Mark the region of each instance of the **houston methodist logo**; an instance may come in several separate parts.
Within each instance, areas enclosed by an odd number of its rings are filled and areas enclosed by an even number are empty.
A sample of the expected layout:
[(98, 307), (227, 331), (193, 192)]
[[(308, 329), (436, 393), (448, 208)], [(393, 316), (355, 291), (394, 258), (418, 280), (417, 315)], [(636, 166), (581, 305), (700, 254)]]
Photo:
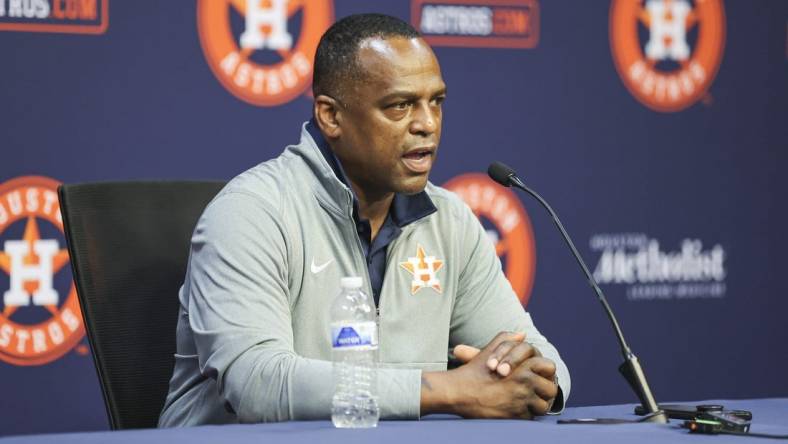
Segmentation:
[(454, 178), (442, 186), (459, 195), (469, 206), (487, 229), (488, 234), (495, 245), (496, 252), (503, 262), (505, 274), (519, 298), (523, 306), (527, 305), (533, 284), (535, 268), (535, 244), (530, 221), (520, 201), (511, 190), (504, 188), (483, 174), (469, 173)]
[(705, 248), (700, 238), (686, 237), (678, 245), (679, 249), (666, 249), (663, 242), (644, 233), (600, 233), (592, 236), (590, 240), (591, 249), (601, 254), (594, 271), (594, 277), (600, 285), (607, 285), (615, 289), (625, 290), (627, 299), (631, 301), (655, 301), (693, 299), (724, 298), (727, 290), (726, 279), (728, 275), (727, 264), (728, 254), (722, 244), (717, 243), (710, 248)]
[(251, 104), (261, 106), (274, 106), (288, 102), (308, 90), (311, 85), (314, 55), (321, 36), (333, 21), (333, 6), (331, 0), (246, 0), (199, 0), (197, 7), (197, 22), (201, 45), (209, 66), (222, 85), (235, 96)]
[(539, 40), (539, 4), (537, 0), (411, 0), (411, 22), (427, 42), (434, 46), (487, 47), (512, 48), (535, 48)]
[(612, 0), (610, 12), (610, 41), (612, 54), (616, 68), (626, 87), (641, 103), (654, 110), (664, 112), (679, 111), (692, 105), (704, 95), (715, 77), (723, 56), (725, 39), (725, 18), (722, 0), (696, 0), (692, 3), (688, 0), (645, 0)]
[(0, 285), (2, 300), (2, 312), (0, 316), (0, 360), (16, 365), (41, 365), (58, 359), (80, 342), (85, 333), (75, 288), (68, 269), (69, 257), (63, 241), (63, 226), (56, 189), (59, 183), (51, 178), (28, 176), (10, 180), (0, 185)]
[(108, 0), (0, 0), (0, 31), (42, 32), (84, 34), (104, 34), (109, 26)]

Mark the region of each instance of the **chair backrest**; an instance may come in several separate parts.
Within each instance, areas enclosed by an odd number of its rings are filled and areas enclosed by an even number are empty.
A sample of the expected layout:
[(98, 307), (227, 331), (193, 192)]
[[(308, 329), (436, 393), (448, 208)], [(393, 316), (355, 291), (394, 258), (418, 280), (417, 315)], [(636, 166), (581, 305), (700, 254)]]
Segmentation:
[(191, 235), (198, 219), (207, 204), (223, 186), (223, 182), (201, 182), (161, 181), (157, 182), (126, 182), (64, 185), (59, 188), (60, 204), (75, 283), (111, 427), (117, 429), (155, 427), (166, 396), (174, 364), (175, 340), (178, 306), (178, 291), (184, 279)]

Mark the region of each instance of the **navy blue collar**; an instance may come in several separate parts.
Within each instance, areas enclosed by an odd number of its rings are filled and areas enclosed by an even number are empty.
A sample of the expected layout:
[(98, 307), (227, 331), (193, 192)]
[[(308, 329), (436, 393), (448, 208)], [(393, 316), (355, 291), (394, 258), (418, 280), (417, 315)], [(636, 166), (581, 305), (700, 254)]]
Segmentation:
[[(437, 209), (425, 191), (411, 195), (395, 193), (390, 210), (389, 215), (396, 226), (401, 228), (411, 223), (429, 215), (437, 211)], [(339, 160), (321, 133), (314, 119), (310, 119), (306, 126), (307, 131), (313, 139), (325, 159), (332, 169), (338, 179), (350, 189), (353, 198), (354, 214), (354, 219), (358, 220), (359, 207), (357, 198), (350, 184)]]

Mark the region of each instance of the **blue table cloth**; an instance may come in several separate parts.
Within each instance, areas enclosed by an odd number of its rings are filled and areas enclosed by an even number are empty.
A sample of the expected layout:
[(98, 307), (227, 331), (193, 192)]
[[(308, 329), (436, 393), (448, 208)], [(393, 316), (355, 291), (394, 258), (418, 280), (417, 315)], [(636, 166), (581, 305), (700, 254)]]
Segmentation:
[[(1, 444), (88, 444), (92, 443), (111, 444), (176, 444), (229, 443), (235, 444), (288, 443), (330, 443), (345, 444), (373, 442), (377, 444), (392, 443), (403, 444), (436, 443), (495, 443), (499, 444), (530, 443), (558, 444), (563, 443), (600, 443), (643, 444), (652, 443), (755, 442), (764, 443), (772, 441), (761, 438), (719, 435), (697, 435), (679, 427), (682, 421), (672, 419), (668, 425), (646, 424), (602, 425), (555, 424), (558, 419), (607, 417), (636, 419), (632, 404), (568, 408), (563, 415), (542, 417), (532, 421), (500, 420), (467, 420), (444, 416), (428, 417), (418, 421), (382, 421), (376, 429), (357, 430), (335, 429), (329, 421), (297, 422), (245, 425), (206, 426), (175, 429), (155, 429), (19, 436), (0, 439)], [(788, 434), (788, 398), (773, 399), (731, 400), (712, 400), (689, 402), (684, 404), (723, 404), (727, 408), (753, 411), (752, 432), (779, 434)]]

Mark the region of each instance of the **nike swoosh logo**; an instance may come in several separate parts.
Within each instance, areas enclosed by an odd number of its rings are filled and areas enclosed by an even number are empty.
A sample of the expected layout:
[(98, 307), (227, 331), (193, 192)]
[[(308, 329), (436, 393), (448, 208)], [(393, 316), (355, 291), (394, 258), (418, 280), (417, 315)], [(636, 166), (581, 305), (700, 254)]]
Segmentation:
[(333, 262), (333, 259), (328, 260), (327, 262), (319, 266), (315, 264), (314, 258), (313, 257), (310, 269), (313, 274), (317, 274), (323, 271), (327, 266)]

